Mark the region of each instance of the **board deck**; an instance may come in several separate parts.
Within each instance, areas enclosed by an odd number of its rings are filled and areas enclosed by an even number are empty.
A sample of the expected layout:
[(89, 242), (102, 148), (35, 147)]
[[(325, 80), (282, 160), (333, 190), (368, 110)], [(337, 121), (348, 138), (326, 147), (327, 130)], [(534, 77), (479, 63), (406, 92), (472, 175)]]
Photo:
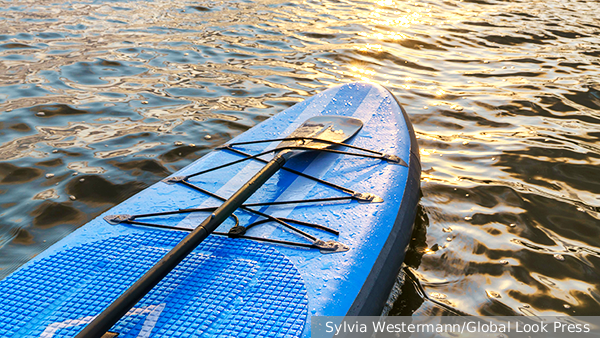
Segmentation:
[[(289, 108), (235, 138), (231, 143), (284, 137), (310, 117), (320, 115), (350, 116), (361, 119), (364, 125), (357, 135), (346, 143), (400, 157), (406, 166), (375, 159), (328, 153), (311, 153), (293, 157), (285, 166), (359, 192), (375, 194), (383, 199), (383, 203), (360, 203), (356, 200), (285, 205), (257, 206), (253, 208), (269, 215), (319, 224), (340, 231), (337, 236), (321, 230), (299, 225), (300, 229), (324, 241), (335, 240), (349, 247), (349, 251), (326, 254), (314, 249), (212, 235), (164, 279), (122, 319), (110, 330), (126, 337), (310, 337), (310, 316), (379, 315), (400, 268), (412, 231), (419, 191), (420, 166), (414, 133), (406, 115), (391, 93), (381, 86), (368, 83), (352, 83), (331, 88)], [(182, 184), (171, 184), (161, 181), (130, 198), (80, 228), (42, 253), (0, 282), (0, 337), (72, 337), (186, 235), (185, 231), (153, 228), (129, 224), (110, 224), (103, 217), (118, 214), (132, 215), (189, 208), (219, 206), (220, 201)], [(281, 170), (253, 195), (247, 203), (345, 196), (341, 192), (316, 181)], [(227, 198), (264, 165), (254, 159), (234, 166), (190, 178), (191, 183)], [(183, 176), (239, 159), (240, 155), (227, 150), (215, 150), (171, 176)], [(257, 237), (304, 243), (310, 242), (276, 223), (270, 222), (249, 228), (247, 235)], [(206, 217), (207, 212), (155, 217), (143, 220), (172, 227), (193, 228)], [(276, 147), (279, 141), (238, 147), (254, 154)], [(248, 225), (262, 218), (239, 210), (236, 214), (240, 225)], [(218, 228), (225, 233), (235, 224), (233, 217)]]

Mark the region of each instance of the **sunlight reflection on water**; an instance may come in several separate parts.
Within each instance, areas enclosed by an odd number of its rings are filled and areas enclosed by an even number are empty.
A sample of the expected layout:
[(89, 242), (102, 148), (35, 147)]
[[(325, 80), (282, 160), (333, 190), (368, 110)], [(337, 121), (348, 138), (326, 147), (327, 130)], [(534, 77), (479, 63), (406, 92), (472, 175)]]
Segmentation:
[[(419, 277), (430, 296), (469, 314), (599, 314), (600, 228), (599, 137), (600, 103), (597, 36), (600, 32), (594, 1), (545, 2), (484, 0), (407, 2), (394, 0), (368, 1), (135, 1), (125, 2), (96, 0), (60, 4), (50, 1), (1, 1), (0, 12), (0, 212), (0, 278), (7, 275), (19, 265), (98, 214), (274, 114), (331, 85), (357, 80), (377, 82), (387, 86), (407, 108), (418, 135), (423, 163), (421, 212), (407, 262)], [(391, 313), (408, 314), (420, 306), (407, 285)]]

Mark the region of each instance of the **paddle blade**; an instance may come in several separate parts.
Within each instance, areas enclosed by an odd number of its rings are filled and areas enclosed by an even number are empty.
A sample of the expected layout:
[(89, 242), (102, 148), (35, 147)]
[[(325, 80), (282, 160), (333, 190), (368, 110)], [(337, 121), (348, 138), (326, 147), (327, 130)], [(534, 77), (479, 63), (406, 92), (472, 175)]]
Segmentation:
[[(361, 129), (363, 125), (362, 121), (356, 118), (340, 116), (329, 116), (326, 115), (313, 117), (307, 120), (292, 133), (287, 138), (315, 138), (332, 142), (344, 142), (353, 136)], [(314, 149), (324, 149), (333, 145), (315, 140), (298, 139), (281, 142), (277, 147), (279, 149), (283, 148), (298, 147)]]

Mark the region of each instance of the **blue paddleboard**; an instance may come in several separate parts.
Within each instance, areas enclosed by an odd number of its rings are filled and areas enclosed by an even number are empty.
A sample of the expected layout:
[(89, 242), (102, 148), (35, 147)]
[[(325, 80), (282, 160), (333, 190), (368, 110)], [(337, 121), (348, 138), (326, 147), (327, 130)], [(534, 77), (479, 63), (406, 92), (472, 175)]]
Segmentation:
[[(284, 166), (295, 171), (280, 170), (246, 202), (247, 210), (238, 210), (197, 248), (116, 324), (109, 330), (116, 337), (310, 337), (310, 316), (380, 315), (398, 273), (411, 236), (418, 198), (421, 167), (414, 132), (406, 114), (391, 93), (382, 86), (368, 83), (352, 83), (331, 88), (289, 108), (233, 139), (229, 144), (286, 137), (309, 118), (321, 115), (341, 115), (360, 119), (364, 126), (347, 144), (372, 151), (336, 146), (336, 150), (370, 155), (365, 157), (329, 152), (308, 152), (293, 158)], [(257, 159), (250, 159), (221, 169), (195, 174), (245, 157), (276, 148), (280, 140), (263, 143), (246, 144), (215, 150), (166, 179), (142, 191), (83, 226), (36, 257), (0, 282), (0, 337), (73, 337), (160, 259), (218, 206), (257, 172), (265, 164)], [(226, 235), (234, 225), (248, 228), (242, 238), (231, 238)], [(263, 202), (297, 201), (290, 204), (263, 204)], [(322, 243), (335, 243), (335, 249), (322, 248)], [(202, 211), (171, 213), (182, 208)], [(269, 160), (273, 154), (266, 154), (261, 159)]]

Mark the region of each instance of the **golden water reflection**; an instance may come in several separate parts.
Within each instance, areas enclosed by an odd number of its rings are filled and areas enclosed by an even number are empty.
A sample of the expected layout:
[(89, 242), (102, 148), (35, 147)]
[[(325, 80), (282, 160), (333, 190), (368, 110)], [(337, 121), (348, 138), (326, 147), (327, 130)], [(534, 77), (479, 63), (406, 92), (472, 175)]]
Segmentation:
[[(408, 112), (416, 130), (423, 164), (421, 212), (408, 260), (431, 295), (437, 295), (460, 311), (476, 314), (598, 314), (600, 302), (596, 282), (600, 277), (600, 202), (598, 129), (600, 105), (597, 35), (600, 31), (595, 2), (579, 0), (566, 3), (481, 1), (291, 1), (265, 0), (253, 1), (118, 1), (86, 0), (63, 4), (48, 0), (3, 3), (0, 26), (0, 206), (0, 278), (52, 243), (109, 207), (278, 112), (331, 85), (359, 80), (383, 84), (395, 94)], [(83, 198), (70, 199), (72, 184), (82, 176), (108, 191), (102, 201)], [(397, 304), (396, 313), (416, 312), (423, 302), (403, 297)], [(68, 220), (38, 221), (55, 208), (70, 211)]]

